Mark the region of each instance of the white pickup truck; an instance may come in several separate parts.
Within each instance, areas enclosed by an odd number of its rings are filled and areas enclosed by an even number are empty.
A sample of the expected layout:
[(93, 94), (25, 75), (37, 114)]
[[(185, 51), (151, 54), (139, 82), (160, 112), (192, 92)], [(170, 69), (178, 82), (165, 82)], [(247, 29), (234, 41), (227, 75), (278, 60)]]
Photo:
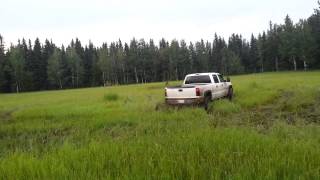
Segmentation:
[(231, 100), (233, 96), (233, 88), (229, 78), (226, 81), (221, 74), (217, 73), (197, 73), (195, 74), (188, 74), (185, 78), (181, 86), (169, 87), (165, 87), (165, 99), (166, 103), (171, 105), (198, 104), (203, 104), (206, 110), (208, 107), (208, 103), (215, 99), (226, 97)]

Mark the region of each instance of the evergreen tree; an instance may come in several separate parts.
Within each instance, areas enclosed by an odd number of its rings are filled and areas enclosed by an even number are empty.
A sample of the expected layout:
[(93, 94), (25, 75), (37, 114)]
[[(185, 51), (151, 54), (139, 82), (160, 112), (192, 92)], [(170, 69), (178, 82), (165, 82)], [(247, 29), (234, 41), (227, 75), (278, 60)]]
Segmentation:
[(226, 70), (226, 63), (223, 59), (223, 52), (226, 47), (227, 49), (227, 45), (224, 39), (219, 36), (219, 38), (215, 33), (212, 49), (212, 63), (211, 63), (213, 67), (213, 71), (220, 72), (222, 72)]
[(258, 52), (259, 58), (258, 65), (260, 68), (260, 72), (264, 72), (264, 66), (266, 59), (266, 35), (264, 31), (262, 35), (259, 35), (258, 40)]
[(125, 59), (124, 52), (124, 51), (122, 43), (120, 39), (119, 39), (117, 44), (116, 47), (117, 51), (116, 49), (116, 58), (118, 62), (118, 71), (117, 73), (121, 76), (117, 77), (120, 79), (118, 81), (123, 84), (126, 83), (126, 78), (127, 80), (126, 73), (126, 67), (127, 69), (125, 62), (124, 57)]
[(162, 38), (159, 43), (159, 62), (160, 66), (159, 67), (159, 71), (158, 69), (161, 79), (159, 80), (164, 81), (168, 81), (170, 79), (169, 64), (170, 63), (169, 58), (170, 60), (169, 53), (169, 43), (163, 38)]
[(5, 57), (4, 48), (3, 39), (0, 33), (0, 92), (4, 90), (3, 89), (6, 80), (4, 76), (4, 69)]
[(92, 43), (90, 41), (89, 43), (89, 47), (85, 47), (84, 53), (83, 68), (83, 85), (87, 87), (93, 86), (95, 83), (94, 69), (95, 65), (96, 57), (95, 49)]
[[(250, 43), (248, 42), (244, 39), (242, 41), (241, 56), (237, 55), (240, 59), (242, 67), (248, 66), (245, 64), (248, 64), (248, 62), (251, 62), (250, 57)], [(251, 71), (245, 71), (243, 72), (251, 73), (253, 72)], [(243, 73), (242, 69), (241, 68), (242, 73)]]
[(19, 45), (23, 53), (24, 58), (25, 60), (23, 84), (23, 90), (25, 91), (29, 91), (33, 89), (33, 82), (31, 69), (30, 65), (30, 61), (32, 57), (31, 55), (32, 53), (32, 47), (28, 47), (26, 40), (23, 37), (22, 42), (23, 43)]
[(194, 46), (192, 42), (190, 42), (189, 47), (189, 63), (190, 61), (189, 65), (190, 71), (188, 72), (192, 73), (196, 73), (196, 69), (194, 63), (195, 65), (196, 58), (196, 54)]
[[(74, 52), (71, 53), (73, 58), (75, 58), (74, 65), (75, 71), (76, 69), (75, 83), (76, 87), (83, 87), (84, 73), (84, 48), (83, 48), (81, 43), (79, 39), (77, 37), (75, 41), (73, 48), (74, 46)], [(70, 53), (69, 54), (70, 56)]]
[(170, 45), (169, 52), (169, 79), (172, 80), (177, 80), (179, 79), (178, 72), (179, 74), (179, 70), (177, 70), (181, 67), (178, 67), (179, 47), (179, 42), (175, 40), (172, 40)]
[(183, 40), (181, 40), (180, 43), (180, 49), (178, 59), (178, 67), (180, 67), (179, 75), (179, 79), (185, 78), (184, 77), (187, 73), (191, 71), (191, 69), (190, 64), (191, 64), (189, 56), (189, 51), (186, 42)]
[(159, 51), (154, 42), (152, 39), (150, 39), (149, 44), (150, 61), (149, 66), (148, 65), (150, 71), (151, 81), (155, 82), (156, 81), (161, 81), (159, 73), (160, 62), (159, 59)]
[(34, 90), (41, 90), (46, 88), (46, 73), (47, 75), (46, 68), (47, 64), (46, 63), (44, 59), (43, 61), (42, 54), (42, 48), (40, 42), (38, 38), (36, 38), (32, 53), (31, 57), (28, 63), (30, 63), (29, 67), (32, 75), (33, 89)]
[(315, 9), (313, 14), (309, 17), (307, 21), (311, 31), (311, 35), (313, 40), (315, 41), (315, 45), (314, 49), (317, 49), (312, 53), (314, 54), (313, 57), (314, 61), (313, 65), (310, 65), (311, 68), (320, 68), (320, 50), (319, 52), (320, 46), (320, 9), (320, 1), (318, 1), (318, 5), (319, 5), (318, 9)]
[(257, 68), (259, 60), (259, 55), (258, 44), (257, 40), (253, 35), (252, 33), (251, 37), (250, 46), (250, 60), (248, 64), (246, 66), (246, 72), (257, 72)]
[(118, 73), (117, 73), (119, 69), (118, 65), (117, 56), (117, 46), (115, 42), (113, 42), (110, 44), (109, 51), (109, 55), (111, 66), (110, 71), (109, 69), (110, 73), (110, 78), (112, 79), (110, 79), (112, 84), (119, 84), (118, 74), (119, 75)]
[(0, 33), (0, 92), (10, 92), (10, 72), (8, 72), (9, 68), (8, 69), (8, 64), (6, 60), (5, 53), (3, 37), (2, 37)]
[(48, 65), (48, 59), (51, 57), (55, 50), (55, 45), (53, 43), (46, 39), (45, 42), (44, 47), (42, 49), (42, 61), (41, 59), (43, 66), (42, 64), (42, 68), (45, 68), (42, 71), (47, 73), (43, 73), (42, 86), (43, 89), (47, 89), (48, 85), (47, 69)]

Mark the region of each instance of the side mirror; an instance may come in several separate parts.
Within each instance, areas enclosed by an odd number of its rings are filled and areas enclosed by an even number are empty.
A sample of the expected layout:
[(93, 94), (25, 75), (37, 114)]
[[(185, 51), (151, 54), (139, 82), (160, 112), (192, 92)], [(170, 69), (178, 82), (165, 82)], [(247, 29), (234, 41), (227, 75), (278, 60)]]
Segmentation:
[(226, 82), (230, 82), (230, 78), (228, 76)]

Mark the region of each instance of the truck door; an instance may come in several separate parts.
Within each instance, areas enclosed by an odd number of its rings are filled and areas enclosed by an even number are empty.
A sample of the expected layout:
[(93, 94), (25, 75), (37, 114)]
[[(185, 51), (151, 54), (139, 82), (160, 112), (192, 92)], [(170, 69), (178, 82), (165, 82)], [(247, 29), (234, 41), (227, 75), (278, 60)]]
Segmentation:
[(221, 96), (221, 88), (219, 80), (217, 75), (212, 75), (214, 81), (213, 83), (212, 94), (213, 98), (220, 98)]
[(221, 74), (218, 75), (220, 82), (220, 89), (221, 87), (220, 91), (221, 95), (220, 93), (220, 97), (223, 97), (227, 95), (228, 91), (227, 83), (226, 82)]

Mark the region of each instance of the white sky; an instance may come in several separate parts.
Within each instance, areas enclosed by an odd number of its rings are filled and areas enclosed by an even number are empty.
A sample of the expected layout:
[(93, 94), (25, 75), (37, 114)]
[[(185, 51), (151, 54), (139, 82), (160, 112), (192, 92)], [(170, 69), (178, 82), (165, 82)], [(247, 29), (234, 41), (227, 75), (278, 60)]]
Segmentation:
[(12, 43), (16, 44), (17, 40), (22, 38), (31, 39), (33, 43), (38, 36), (43, 44), (46, 38), (50, 39), (59, 46), (63, 43), (65, 45), (69, 44), (72, 38), (78, 37), (83, 44), (88, 44), (90, 39), (96, 46), (100, 46), (104, 42), (110, 42), (120, 39), (124, 42), (128, 42), (134, 37), (137, 39), (144, 38), (147, 40), (152, 37), (156, 42), (163, 37), (168, 40), (177, 39), (179, 40), (194, 41), (202, 39), (212, 41), (215, 32), (227, 39), (233, 33), (241, 33), (246, 39), (250, 38), (251, 33), (257, 34), (268, 28), (270, 20), (275, 23), (283, 23), (284, 18), (288, 13), (295, 23), (301, 18), (307, 18), (312, 14), (314, 9), (318, 7), (316, 0), (211, 0), (160, 0), (156, 1), (148, 0), (43, 0), (0, 0), (0, 33), (4, 38), (7, 47)]

